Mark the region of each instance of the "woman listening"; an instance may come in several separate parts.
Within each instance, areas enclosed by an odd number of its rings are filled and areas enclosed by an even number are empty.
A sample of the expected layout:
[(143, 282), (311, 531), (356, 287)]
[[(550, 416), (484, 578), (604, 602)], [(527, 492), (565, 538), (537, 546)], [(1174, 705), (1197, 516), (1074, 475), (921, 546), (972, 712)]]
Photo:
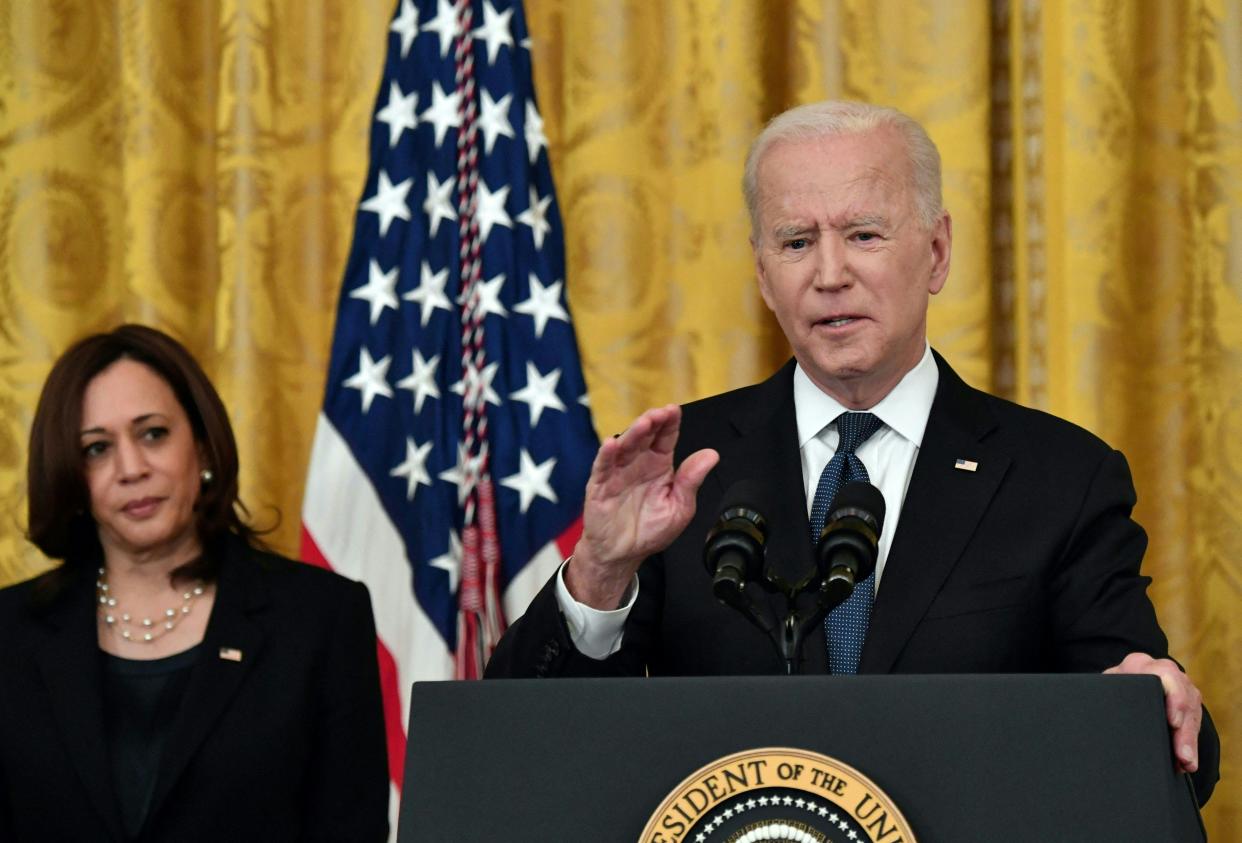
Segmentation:
[(60, 566), (0, 593), (0, 840), (196, 841), (201, 840), (385, 840), (387, 835), (388, 778), (372, 613), (366, 587), (324, 570), (280, 557), (261, 548), (238, 497), (238, 455), (225, 407), (195, 359), (173, 338), (146, 326), (128, 325), (78, 341), (55, 363), (41, 393), (32, 428), (28, 469), (29, 539)]

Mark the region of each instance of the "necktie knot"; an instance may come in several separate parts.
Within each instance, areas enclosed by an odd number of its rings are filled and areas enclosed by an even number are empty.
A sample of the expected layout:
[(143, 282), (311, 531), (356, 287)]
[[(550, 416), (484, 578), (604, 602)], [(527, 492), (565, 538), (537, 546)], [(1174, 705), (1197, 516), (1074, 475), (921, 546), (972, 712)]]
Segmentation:
[(846, 412), (837, 417), (836, 421), (840, 439), (837, 451), (850, 455), (882, 426), (882, 421), (872, 413), (864, 412)]

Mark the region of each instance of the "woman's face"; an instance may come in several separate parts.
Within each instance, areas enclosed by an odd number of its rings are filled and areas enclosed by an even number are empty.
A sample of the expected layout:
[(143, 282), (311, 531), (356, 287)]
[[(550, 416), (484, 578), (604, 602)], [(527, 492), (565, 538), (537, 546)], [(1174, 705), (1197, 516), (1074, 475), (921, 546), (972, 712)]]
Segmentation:
[(188, 417), (167, 382), (146, 364), (121, 358), (90, 381), (84, 394), (80, 438), (93, 515), (106, 558), (129, 557), (164, 558), (175, 555), (180, 563), (199, 550), (193, 514), (199, 491), (202, 462)]

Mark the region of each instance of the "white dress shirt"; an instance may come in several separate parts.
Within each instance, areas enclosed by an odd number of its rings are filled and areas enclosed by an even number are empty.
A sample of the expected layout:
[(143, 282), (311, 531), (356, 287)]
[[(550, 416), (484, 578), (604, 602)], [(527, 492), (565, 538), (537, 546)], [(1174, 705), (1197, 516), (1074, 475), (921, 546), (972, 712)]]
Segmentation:
[[(868, 410), (884, 424), (855, 451), (867, 470), (871, 484), (879, 489), (885, 501), (886, 514), (879, 542), (875, 583), (879, 585), (938, 385), (939, 372), (928, 345), (922, 358), (882, 400)], [(834, 422), (837, 416), (849, 410), (817, 387), (798, 364), (793, 375), (793, 393), (808, 518), (821, 472), (835, 453), (840, 438)], [(563, 565), (557, 575), (556, 596), (574, 645), (583, 655), (600, 660), (620, 650), (625, 622), (638, 594), (638, 580), (636, 575), (618, 610), (600, 611), (574, 600), (564, 583)]]

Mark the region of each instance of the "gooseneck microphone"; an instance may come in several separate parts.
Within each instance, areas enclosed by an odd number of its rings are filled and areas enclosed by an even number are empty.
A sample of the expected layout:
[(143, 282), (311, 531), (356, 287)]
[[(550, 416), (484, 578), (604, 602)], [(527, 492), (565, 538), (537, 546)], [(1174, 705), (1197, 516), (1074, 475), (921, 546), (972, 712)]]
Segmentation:
[(820, 602), (829, 608), (838, 605), (849, 597), (856, 585), (865, 579), (874, 571), (878, 552), (878, 543), (885, 515), (885, 501), (879, 490), (868, 482), (856, 481), (844, 485), (833, 500), (825, 525), (816, 544), (815, 559), (820, 578)]
[(712, 580), (712, 591), (718, 600), (736, 606), (747, 582), (757, 580), (762, 569), (767, 538), (767, 526), (765, 518), (748, 502), (755, 498), (752, 481), (741, 480), (731, 485), (722, 498), (723, 509), (717, 521), (708, 534), (704, 549), (704, 564)]
[[(847, 483), (834, 498), (827, 521), (814, 549), (814, 565), (795, 581), (787, 581), (767, 559), (768, 524), (752, 502), (760, 499), (754, 481), (742, 480), (731, 485), (722, 498), (719, 518), (707, 534), (703, 555), (704, 566), (712, 581), (712, 593), (720, 602), (733, 608), (766, 634), (775, 647), (788, 674), (796, 673), (800, 667), (802, 645), (808, 633), (822, 623), (825, 613), (849, 597), (855, 586), (874, 570), (886, 505), (879, 490), (866, 483)], [(785, 611), (781, 614), (769, 599), (776, 594), (784, 597)], [(804, 528), (798, 530), (797, 540), (806, 542)]]

